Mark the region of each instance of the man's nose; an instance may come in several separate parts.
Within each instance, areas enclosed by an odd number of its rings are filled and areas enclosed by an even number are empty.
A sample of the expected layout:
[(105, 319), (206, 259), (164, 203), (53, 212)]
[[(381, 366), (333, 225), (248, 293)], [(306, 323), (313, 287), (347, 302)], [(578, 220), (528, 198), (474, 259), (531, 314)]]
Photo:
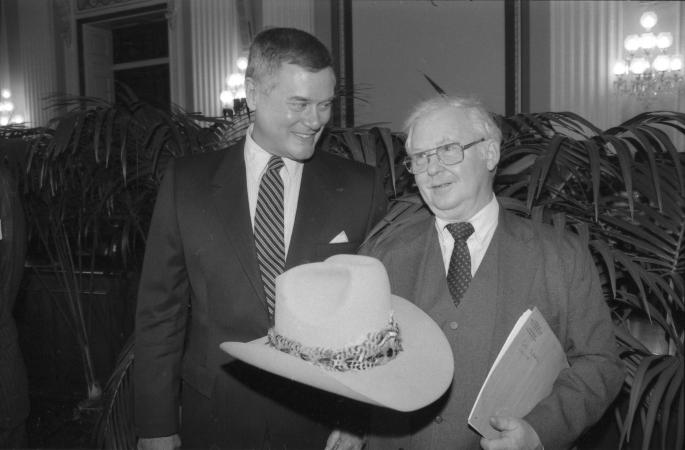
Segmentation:
[(304, 123), (310, 128), (314, 130), (318, 130), (322, 126), (323, 122), (322, 115), (316, 106), (317, 105), (311, 105), (305, 109), (304, 116)]
[(428, 156), (427, 166), (426, 171), (428, 175), (433, 175), (441, 171), (444, 168), (440, 162), (436, 153), (432, 153), (434, 154)]

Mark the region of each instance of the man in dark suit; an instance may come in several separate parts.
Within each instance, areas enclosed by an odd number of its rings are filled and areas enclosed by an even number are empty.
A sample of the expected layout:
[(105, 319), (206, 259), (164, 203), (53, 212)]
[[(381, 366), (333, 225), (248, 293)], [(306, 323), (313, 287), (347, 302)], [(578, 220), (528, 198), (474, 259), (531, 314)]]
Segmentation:
[(20, 192), (11, 171), (0, 161), (0, 448), (19, 448), (25, 446), (25, 420), (29, 413), (28, 383), (25, 365), (20, 350), (17, 329), (12, 313), (22, 277), (26, 252), (26, 235), (24, 215), (20, 200)]
[[(379, 410), (374, 413), (369, 449), (473, 449), (559, 449), (569, 447), (586, 428), (598, 420), (619, 391), (624, 375), (622, 365), (617, 356), (610, 312), (603, 298), (597, 271), (587, 247), (574, 236), (514, 215), (504, 210), (494, 195), (492, 185), (500, 154), (501, 133), (487, 112), (478, 102), (466, 99), (438, 97), (419, 105), (407, 122), (407, 167), (413, 173), (422, 198), (428, 208), (388, 227), (370, 240), (360, 252), (379, 258), (387, 268), (393, 293), (413, 301), (441, 325), (452, 346), (455, 362), (454, 381), (446, 394), (433, 404), (412, 414), (394, 415)], [(492, 364), (519, 316), (535, 305), (546, 319), (565, 350), (570, 367), (560, 373), (549, 396), (541, 401), (524, 417), (492, 417), (489, 422), (500, 433), (497, 439), (482, 439), (468, 424), (468, 415)]]
[[(314, 153), (315, 144), (330, 116), (334, 96), (335, 78), (327, 48), (313, 36), (295, 29), (275, 28), (261, 32), (252, 44), (246, 76), (247, 102), (255, 117), (244, 141), (223, 151), (182, 158), (170, 163), (160, 187), (148, 239), (138, 298), (135, 357), (136, 421), (140, 448), (177, 448), (180, 434), (185, 448), (256, 448), (321, 449), (339, 418), (335, 412), (341, 401), (303, 386), (260, 371), (233, 360), (218, 347), (222, 341), (249, 341), (265, 335), (272, 321), (269, 290), (273, 288), (265, 268), (277, 252), (271, 246), (284, 246), (285, 269), (308, 262), (320, 261), (333, 254), (355, 252), (368, 231), (385, 212), (386, 200), (380, 179), (373, 168), (322, 152)], [(272, 206), (282, 202), (281, 213), (263, 213), (263, 194), (275, 185), (281, 185)], [(263, 220), (282, 214), (281, 220), (266, 225), (267, 231), (278, 224), (281, 232), (260, 232)], [(264, 234), (282, 242), (263, 244)], [(332, 444), (346, 434), (335, 432)]]

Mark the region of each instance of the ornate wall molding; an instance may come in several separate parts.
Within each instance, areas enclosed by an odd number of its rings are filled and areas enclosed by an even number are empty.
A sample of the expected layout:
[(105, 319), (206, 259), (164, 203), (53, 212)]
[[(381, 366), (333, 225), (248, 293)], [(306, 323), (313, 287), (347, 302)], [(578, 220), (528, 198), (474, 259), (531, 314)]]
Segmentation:
[(111, 6), (116, 4), (127, 3), (135, 3), (141, 0), (76, 0), (76, 9), (80, 12), (93, 9)]
[(83, 18), (121, 12), (124, 11), (162, 4), (173, 3), (175, 0), (66, 0), (74, 4), (74, 15), (78, 18)]
[(72, 35), (74, 19), (71, 0), (54, 0), (55, 16), (55, 24), (56, 30), (64, 42), (65, 47), (70, 48), (72, 44)]

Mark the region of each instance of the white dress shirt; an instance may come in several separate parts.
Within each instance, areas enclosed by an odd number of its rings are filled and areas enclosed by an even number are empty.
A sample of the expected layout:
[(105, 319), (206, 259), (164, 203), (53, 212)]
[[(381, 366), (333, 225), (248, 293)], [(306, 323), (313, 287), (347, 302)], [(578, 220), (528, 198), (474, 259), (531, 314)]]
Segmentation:
[[(499, 213), (499, 205), (494, 195), (488, 204), (487, 204), (470, 219), (468, 221), (474, 228), (474, 232), (467, 240), (467, 245), (469, 250), (471, 261), (471, 274), (474, 276), (482, 260), (491, 241), (498, 223)], [(454, 245), (454, 238), (446, 228), (449, 222), (436, 217), (435, 225), (438, 233), (438, 237), (442, 254), (446, 274), (447, 274), (450, 260)]]
[[(260, 182), (272, 155), (260, 147), (251, 137), (253, 127), (252, 125), (247, 129), (244, 151), (248, 200), (251, 221), (253, 228)], [(303, 167), (302, 163), (283, 157), (284, 165), (280, 172), (284, 187), (284, 235), (285, 255), (287, 256), (296, 214)]]

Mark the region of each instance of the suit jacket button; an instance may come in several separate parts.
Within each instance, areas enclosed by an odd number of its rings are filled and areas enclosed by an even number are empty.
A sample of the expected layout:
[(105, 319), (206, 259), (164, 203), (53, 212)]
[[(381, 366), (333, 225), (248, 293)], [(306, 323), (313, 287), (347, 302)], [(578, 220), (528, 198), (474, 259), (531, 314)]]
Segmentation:
[(456, 330), (458, 327), (458, 323), (455, 321), (453, 321), (449, 323), (449, 328), (453, 330)]
[(443, 420), (442, 416), (439, 415), (435, 417), (434, 422), (438, 424), (442, 423), (444, 419)]

